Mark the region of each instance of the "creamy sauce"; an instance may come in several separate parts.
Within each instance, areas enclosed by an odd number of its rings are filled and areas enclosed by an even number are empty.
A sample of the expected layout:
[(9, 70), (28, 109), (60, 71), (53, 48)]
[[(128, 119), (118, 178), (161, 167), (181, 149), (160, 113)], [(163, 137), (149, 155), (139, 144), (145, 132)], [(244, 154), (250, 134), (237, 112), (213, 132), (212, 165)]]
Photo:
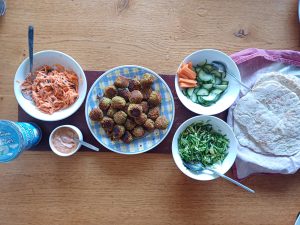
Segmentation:
[(62, 153), (70, 153), (74, 151), (77, 147), (78, 146), (78, 142), (73, 139), (76, 138), (78, 139), (78, 136), (76, 132), (70, 128), (66, 127), (62, 127), (64, 128), (61, 128), (56, 131), (55, 132), (52, 137), (52, 142), (56, 150)]

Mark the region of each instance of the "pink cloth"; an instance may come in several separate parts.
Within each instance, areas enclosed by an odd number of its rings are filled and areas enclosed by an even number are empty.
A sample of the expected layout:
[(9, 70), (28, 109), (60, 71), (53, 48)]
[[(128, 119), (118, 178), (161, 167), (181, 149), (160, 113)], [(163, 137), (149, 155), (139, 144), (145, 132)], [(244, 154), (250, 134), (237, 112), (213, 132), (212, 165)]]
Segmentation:
[[(271, 72), (279, 72), (288, 76), (291, 75), (300, 75), (300, 52), (288, 50), (264, 50), (251, 48), (235, 53), (231, 56), (238, 66), (241, 74), (242, 81), (250, 87), (256, 82), (257, 78)], [(290, 157), (275, 157), (259, 154), (249, 149), (239, 145), (237, 158), (235, 164), (235, 171), (238, 179), (242, 179), (252, 174), (259, 173), (277, 173), (288, 174), (295, 173), (300, 167), (300, 152), (294, 156)], [(235, 102), (230, 108), (228, 114), (227, 122), (233, 129), (233, 114), (232, 112), (236, 104)], [(244, 96), (248, 91), (242, 88), (239, 97)]]

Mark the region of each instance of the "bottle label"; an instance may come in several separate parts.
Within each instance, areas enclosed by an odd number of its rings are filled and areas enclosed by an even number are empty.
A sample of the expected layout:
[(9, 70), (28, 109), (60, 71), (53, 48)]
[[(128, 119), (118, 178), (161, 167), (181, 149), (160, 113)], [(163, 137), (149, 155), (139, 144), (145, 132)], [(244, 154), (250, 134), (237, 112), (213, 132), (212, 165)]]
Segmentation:
[(39, 127), (38, 126), (31, 123), (16, 122), (15, 124), (18, 126), (21, 133), (23, 137), (24, 143), (23, 142), (24, 149), (28, 149), (38, 144), (41, 139), (41, 131)]

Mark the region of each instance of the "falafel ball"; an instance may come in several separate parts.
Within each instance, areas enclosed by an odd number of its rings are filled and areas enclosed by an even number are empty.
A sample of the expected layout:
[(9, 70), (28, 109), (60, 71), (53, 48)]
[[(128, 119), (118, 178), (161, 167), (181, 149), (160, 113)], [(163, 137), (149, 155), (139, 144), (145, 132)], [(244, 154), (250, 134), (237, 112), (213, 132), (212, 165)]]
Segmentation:
[(128, 108), (130, 104), (131, 103), (127, 102), (123, 109), (124, 112), (128, 114)]
[(140, 137), (144, 136), (145, 132), (144, 128), (142, 126), (138, 126), (134, 128), (132, 132), (132, 134), (136, 137)]
[(113, 119), (106, 116), (104, 116), (100, 123), (102, 127), (106, 132), (110, 132), (112, 131), (115, 124)]
[(121, 125), (115, 125), (113, 128), (112, 135), (112, 139), (114, 140), (118, 140), (124, 135), (125, 131), (125, 127)]
[(136, 124), (141, 125), (142, 125), (146, 122), (147, 118), (147, 115), (144, 113), (143, 112), (140, 116), (134, 119), (136, 123)]
[(142, 106), (138, 104), (130, 104), (128, 107), (128, 115), (135, 118), (138, 117), (142, 114)]
[(154, 77), (150, 74), (149, 73), (145, 73), (143, 76), (143, 77), (140, 81), (142, 88), (148, 88), (152, 85), (154, 81)]
[(138, 90), (135, 90), (131, 92), (130, 95), (129, 99), (130, 103), (134, 103), (138, 104), (142, 102), (143, 98), (143, 97), (142, 93)]
[(117, 110), (111, 107), (110, 107), (107, 112), (107, 116), (113, 118), (114, 114), (118, 111)]
[(148, 101), (150, 106), (156, 106), (160, 104), (162, 99), (161, 95), (159, 95), (161, 94), (155, 91), (152, 91), (149, 97)]
[(148, 118), (152, 119), (154, 121), (159, 117), (160, 113), (160, 109), (157, 105), (156, 107), (150, 109), (148, 113)]
[(117, 95), (124, 98), (126, 102), (129, 101), (130, 93), (131, 92), (127, 89), (118, 89), (118, 94)]
[(104, 95), (109, 98), (111, 99), (112, 98), (117, 95), (117, 88), (113, 85), (109, 85), (111, 86), (107, 86), (104, 91)]
[(149, 106), (147, 101), (142, 101), (140, 105), (142, 106), (143, 112), (147, 114), (149, 110)]
[(129, 80), (129, 85), (128, 87), (129, 91), (140, 90), (141, 90), (141, 86), (140, 81), (136, 78), (132, 79)]
[(144, 100), (148, 100), (150, 96), (150, 95), (152, 92), (153, 91), (151, 87), (150, 88), (146, 88), (141, 90), (142, 95), (143, 93), (143, 98)]
[(122, 76), (118, 76), (115, 81), (114, 83), (115, 87), (120, 88), (127, 88), (129, 85), (129, 81), (126, 77)]
[(116, 124), (121, 125), (125, 124), (127, 118), (127, 114), (123, 111), (120, 111), (116, 112), (113, 116), (113, 118)]
[(108, 110), (111, 104), (111, 99), (106, 97), (104, 97), (100, 99), (99, 104), (99, 108), (104, 111)]
[(155, 121), (155, 127), (158, 129), (163, 130), (167, 128), (169, 123), (169, 122), (165, 116), (159, 116)]
[(97, 107), (97, 108), (92, 109), (89, 114), (89, 118), (93, 121), (101, 121), (104, 115), (102, 110)]
[(152, 132), (155, 128), (155, 122), (151, 119), (147, 119), (143, 126), (144, 126), (144, 127), (147, 131)]
[(129, 131), (125, 131), (124, 136), (123, 134), (122, 140), (123, 142), (128, 144), (132, 142), (133, 141), (133, 137), (131, 133)]
[(125, 123), (125, 126), (126, 130), (127, 130), (131, 131), (133, 128), (134, 130), (134, 128), (137, 124), (136, 123), (133, 119), (129, 118), (128, 117)]
[(123, 109), (126, 104), (126, 102), (124, 98), (119, 96), (115, 96), (114, 98), (113, 96), (111, 103), (111, 107), (115, 109)]

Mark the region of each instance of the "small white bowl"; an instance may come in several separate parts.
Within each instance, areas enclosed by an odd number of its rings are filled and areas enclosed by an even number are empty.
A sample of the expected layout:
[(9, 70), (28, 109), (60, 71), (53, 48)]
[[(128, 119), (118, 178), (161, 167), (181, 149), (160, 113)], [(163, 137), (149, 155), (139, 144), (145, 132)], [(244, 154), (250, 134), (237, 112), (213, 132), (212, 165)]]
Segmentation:
[[(226, 76), (225, 80), (229, 80), (229, 84), (227, 89), (222, 95), (220, 99), (214, 104), (208, 107), (205, 107), (199, 104), (193, 102), (189, 99), (183, 94), (178, 82), (178, 77), (176, 74), (175, 81), (175, 88), (177, 95), (184, 106), (195, 113), (199, 114), (208, 115), (212, 115), (220, 113), (227, 109), (231, 106), (238, 96), (240, 91), (240, 87), (239, 83), (234, 80), (234, 78), (229, 75)], [(226, 54), (220, 51), (212, 49), (206, 49), (202, 50), (196, 51), (191, 54), (187, 56), (179, 66), (177, 72), (180, 68), (183, 63), (187, 63), (191, 61), (194, 66), (206, 60), (209, 64), (213, 61), (218, 61), (222, 62), (227, 66), (227, 70), (233, 74), (237, 79), (241, 80), (239, 71), (237, 66), (233, 60)]]
[(207, 122), (212, 125), (213, 129), (218, 132), (224, 135), (229, 139), (229, 143), (228, 154), (224, 160), (220, 165), (216, 165), (215, 169), (221, 174), (225, 174), (232, 166), (236, 158), (237, 154), (237, 141), (232, 130), (227, 123), (220, 119), (216, 117), (212, 116), (208, 116), (202, 115), (204, 116), (196, 116), (184, 122), (177, 130), (173, 138), (172, 146), (172, 150), (173, 158), (178, 168), (186, 175), (196, 180), (211, 180), (216, 179), (219, 175), (213, 174), (208, 170), (204, 170), (198, 174), (193, 173), (183, 165), (183, 162), (179, 153), (178, 146), (178, 139), (181, 133), (190, 125), (196, 122), (201, 122), (199, 121)]
[(56, 121), (64, 119), (70, 116), (77, 111), (83, 102), (85, 98), (87, 90), (87, 83), (85, 75), (80, 65), (71, 57), (64, 53), (58, 51), (50, 50), (46, 50), (35, 53), (33, 57), (33, 71), (40, 67), (44, 65), (54, 66), (55, 64), (59, 64), (65, 67), (65, 68), (73, 71), (77, 74), (79, 82), (79, 87), (78, 91), (79, 93), (79, 97), (74, 104), (67, 108), (56, 112), (51, 115), (45, 113), (41, 111), (37, 108), (33, 102), (26, 99), (22, 96), (20, 85), (22, 84), (29, 72), (29, 58), (26, 58), (21, 64), (17, 70), (15, 75), (14, 84), (14, 92), (17, 100), (19, 104), (23, 109), (26, 113), (35, 118), (44, 121)]
[(81, 131), (76, 127), (72, 125), (63, 125), (54, 129), (51, 133), (49, 137), (49, 143), (50, 147), (54, 153), (60, 156), (67, 157), (65, 156), (70, 156), (74, 154), (81, 148), (81, 144), (79, 142), (75, 150), (69, 153), (63, 153), (57, 150), (53, 144), (52, 141), (53, 135), (58, 129), (65, 128), (69, 128), (73, 130), (78, 135), (78, 139), (81, 141), (83, 140), (83, 136)]

